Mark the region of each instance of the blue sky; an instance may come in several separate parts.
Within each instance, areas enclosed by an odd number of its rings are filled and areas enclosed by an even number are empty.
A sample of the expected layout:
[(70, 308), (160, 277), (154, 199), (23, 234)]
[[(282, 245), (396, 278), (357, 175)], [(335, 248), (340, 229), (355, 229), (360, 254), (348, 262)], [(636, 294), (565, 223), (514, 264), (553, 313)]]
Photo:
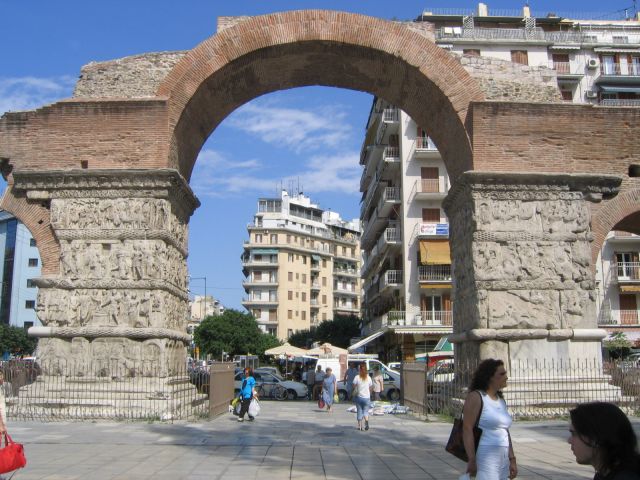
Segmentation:
[[(228, 307), (240, 308), (243, 294), (240, 258), (243, 242), (247, 237), (246, 226), (255, 213), (257, 197), (277, 196), (280, 186), (300, 188), (324, 208), (339, 212), (346, 219), (357, 217), (359, 210), (359, 152), (372, 97), (365, 93), (329, 88), (310, 87), (273, 93), (256, 99), (233, 112), (212, 134), (200, 154), (190, 183), (202, 203), (190, 222), (189, 265), (192, 293), (203, 294), (206, 276), (207, 294), (212, 294)], [(44, 0), (0, 0), (0, 111), (31, 109), (70, 96), (81, 67), (92, 61), (102, 61), (146, 52), (190, 49), (215, 33), (217, 16), (256, 15), (288, 10), (316, 8), (348, 11), (389, 19), (410, 20), (427, 8), (476, 8), (478, 1), (432, 2), (409, 0), (394, 2), (371, 0), (234, 0), (132, 0), (112, 0), (105, 2), (70, 0), (55, 2)], [(576, 16), (593, 12), (611, 13), (632, 6), (632, 0), (594, 1), (532, 1), (528, 2), (534, 12), (575, 12)], [(520, 9), (525, 2), (485, 0), (490, 9)]]

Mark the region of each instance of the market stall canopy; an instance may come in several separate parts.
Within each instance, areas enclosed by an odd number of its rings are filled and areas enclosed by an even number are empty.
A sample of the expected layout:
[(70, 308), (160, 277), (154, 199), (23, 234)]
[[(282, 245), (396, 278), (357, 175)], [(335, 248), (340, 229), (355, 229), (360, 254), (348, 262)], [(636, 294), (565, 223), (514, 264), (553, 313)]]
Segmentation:
[(266, 356), (267, 355), (277, 356), (279, 355), (296, 356), (304, 355), (310, 353), (307, 350), (297, 347), (290, 345), (288, 342), (280, 346), (269, 349), (264, 352)]
[(315, 348), (311, 349), (306, 352), (307, 355), (333, 355), (337, 356), (343, 354), (347, 354), (348, 352), (347, 350), (339, 347), (334, 346), (329, 343), (325, 343)]

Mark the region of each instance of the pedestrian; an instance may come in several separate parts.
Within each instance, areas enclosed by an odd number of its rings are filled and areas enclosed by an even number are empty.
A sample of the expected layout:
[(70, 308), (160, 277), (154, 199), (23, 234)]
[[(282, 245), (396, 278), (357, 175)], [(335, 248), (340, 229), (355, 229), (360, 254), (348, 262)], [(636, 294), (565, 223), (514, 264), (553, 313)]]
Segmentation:
[(315, 383), (315, 371), (313, 367), (314, 366), (309, 366), (307, 375), (306, 379), (307, 385), (307, 393), (308, 397), (310, 400), (314, 400), (313, 395), (313, 391)]
[(570, 436), (568, 441), (578, 464), (593, 465), (595, 472), (594, 480), (640, 480), (640, 457), (637, 447), (637, 438), (630, 422), (626, 415), (615, 405), (604, 402), (594, 402), (580, 405), (570, 411)]
[(380, 371), (379, 366), (375, 365), (374, 368), (374, 372), (372, 380), (373, 384), (373, 401), (380, 401), (380, 397), (381, 393), (384, 389), (383, 377)]
[[(244, 377), (240, 392), (241, 407), (238, 418), (238, 422), (244, 422), (244, 414), (248, 414), (249, 407), (254, 396), (257, 397), (257, 393), (255, 390), (255, 379), (252, 371), (248, 366), (244, 370)], [(248, 419), (252, 422), (255, 418), (249, 415)]]
[[(515, 478), (517, 474), (517, 465), (509, 432), (512, 421), (502, 394), (502, 389), (506, 387), (508, 376), (502, 360), (486, 359), (481, 362), (474, 373), (463, 408), (463, 441), (468, 458), (467, 473), (478, 480), (505, 480), (509, 478)], [(482, 432), (478, 447), (476, 452), (473, 431), (478, 418), (478, 425)]]
[(326, 368), (326, 374), (323, 380), (322, 389), (322, 397), (324, 402), (327, 407), (327, 412), (332, 412), (331, 408), (334, 402), (334, 396), (337, 391), (337, 380), (330, 367)]
[(347, 397), (349, 401), (353, 399), (352, 393), (353, 389), (353, 381), (358, 374), (358, 370), (353, 362), (350, 362), (347, 371), (346, 370), (344, 380), (347, 391)]
[(303, 369), (301, 377), (301, 382), (305, 384), (307, 383), (308, 366), (307, 368), (306, 364), (303, 368)]
[[(372, 387), (372, 380), (368, 373), (366, 363), (360, 363), (358, 376), (355, 377), (353, 381), (353, 397), (354, 395), (357, 411), (358, 430), (369, 430), (369, 417), (368, 412), (370, 403), (370, 399)], [(363, 426), (363, 419), (364, 421), (364, 429)]]
[(4, 435), (7, 431), (6, 426), (6, 407), (4, 377), (4, 373), (0, 370), (0, 435)]
[(325, 374), (322, 369), (322, 365), (318, 365), (315, 374), (315, 383), (313, 389), (313, 400), (319, 399), (321, 394), (323, 381), (325, 376)]

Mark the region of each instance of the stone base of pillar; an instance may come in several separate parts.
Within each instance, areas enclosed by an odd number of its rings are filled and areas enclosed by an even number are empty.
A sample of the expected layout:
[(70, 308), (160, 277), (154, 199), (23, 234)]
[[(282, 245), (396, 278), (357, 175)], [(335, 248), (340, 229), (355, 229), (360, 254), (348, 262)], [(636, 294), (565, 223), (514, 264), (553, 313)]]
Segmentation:
[(186, 376), (177, 376), (161, 378), (153, 377), (119, 378), (84, 377), (70, 377), (51, 375), (40, 375), (35, 382), (20, 388), (17, 396), (7, 398), (7, 405), (10, 417), (27, 419), (60, 420), (68, 419), (75, 420), (103, 419), (122, 420), (135, 419), (169, 421), (179, 419), (200, 418), (208, 416), (208, 406), (207, 395), (199, 393)]

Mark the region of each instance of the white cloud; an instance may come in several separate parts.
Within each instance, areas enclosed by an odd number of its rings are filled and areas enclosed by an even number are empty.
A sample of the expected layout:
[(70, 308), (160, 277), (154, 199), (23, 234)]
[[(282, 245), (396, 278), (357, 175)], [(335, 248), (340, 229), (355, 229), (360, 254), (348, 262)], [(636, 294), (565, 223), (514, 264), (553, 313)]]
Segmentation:
[(264, 101), (250, 103), (237, 110), (228, 120), (228, 124), (233, 127), (256, 136), (266, 143), (287, 148), (297, 153), (310, 152), (329, 149), (337, 150), (347, 143), (352, 132), (352, 127), (346, 122), (347, 114), (338, 106), (325, 106), (310, 110), (277, 106), (274, 102)]
[(355, 152), (311, 157), (303, 170), (283, 177), (269, 177), (260, 174), (261, 162), (255, 160), (233, 163), (218, 152), (211, 150), (203, 150), (198, 159), (191, 180), (191, 185), (197, 195), (211, 197), (232, 197), (238, 194), (264, 195), (268, 192), (277, 192), (278, 186), (282, 185), (286, 188), (290, 184), (299, 185), (306, 194), (329, 192), (358, 195), (361, 170), (358, 163), (359, 154)]
[(64, 76), (47, 78), (29, 77), (0, 77), (0, 115), (7, 111), (12, 111), (31, 110), (56, 101), (61, 99), (71, 97), (76, 79), (70, 76)]

